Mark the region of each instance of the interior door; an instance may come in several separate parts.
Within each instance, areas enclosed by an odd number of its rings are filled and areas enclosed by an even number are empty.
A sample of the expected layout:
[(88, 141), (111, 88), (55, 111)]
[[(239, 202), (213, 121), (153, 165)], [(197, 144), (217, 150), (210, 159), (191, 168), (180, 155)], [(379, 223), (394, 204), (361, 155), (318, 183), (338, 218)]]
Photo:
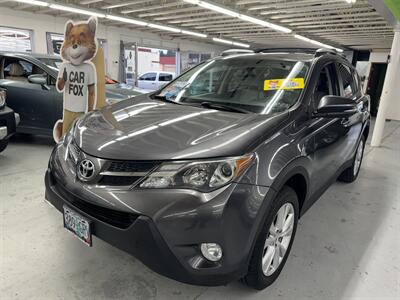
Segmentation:
[[(54, 103), (57, 92), (54, 85), (54, 80), (50, 80), (49, 75), (35, 65), (25, 60), (11, 58), (4, 61), (4, 74), (0, 84), (7, 90), (7, 103), (15, 112), (19, 113), (21, 120), (19, 125), (24, 132), (34, 132), (48, 133), (52, 130), (55, 119), (55, 110)], [(28, 77), (32, 75), (42, 75), (45, 80), (44, 84), (32, 83)]]

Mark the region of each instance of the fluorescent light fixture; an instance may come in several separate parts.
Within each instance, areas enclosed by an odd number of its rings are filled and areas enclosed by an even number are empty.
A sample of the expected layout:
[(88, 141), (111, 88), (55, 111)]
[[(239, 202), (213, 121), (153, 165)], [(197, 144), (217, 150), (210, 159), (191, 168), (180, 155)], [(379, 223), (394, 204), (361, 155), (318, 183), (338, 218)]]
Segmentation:
[(50, 8), (54, 9), (59, 10), (65, 11), (73, 13), (86, 15), (95, 16), (99, 18), (105, 18), (105, 14), (103, 14), (87, 10), (77, 8), (73, 7), (55, 4), (50, 4)]
[(294, 33), (294, 37), (303, 41), (308, 42), (321, 47), (330, 49), (334, 49), (339, 52), (343, 52), (343, 50), (339, 48), (336, 48), (327, 44), (322, 43), (315, 40), (310, 39), (301, 35), (295, 34)]
[(18, 2), (28, 4), (40, 6), (46, 7), (49, 6), (49, 3), (43, 1), (29, 0), (14, 0), (14, 2)]
[(233, 45), (245, 48), (250, 48), (250, 45), (248, 44), (241, 43), (237, 42), (233, 42)]
[(233, 42), (228, 40), (217, 38), (213, 38), (213, 41), (226, 44), (233, 45)]
[(273, 29), (277, 31), (282, 31), (280, 32), (288, 33), (292, 32), (292, 30), (288, 28), (278, 25), (268, 22), (255, 18), (250, 16), (244, 15), (239, 15), (239, 19), (250, 22), (255, 24)]
[(179, 29), (167, 26), (160, 25), (151, 23), (150, 23), (146, 26), (153, 28), (163, 30), (179, 33), (182, 31)]
[(199, 33), (185, 30), (181, 30), (182, 35), (183, 34), (195, 36), (203, 38), (205, 38), (208, 36), (205, 34)]
[(106, 15), (106, 18), (112, 20), (121, 22), (131, 24), (142, 26), (147, 26), (148, 24), (148, 23), (141, 21), (136, 20), (128, 18), (121, 17), (112, 15)]
[(207, 9), (227, 15), (255, 24), (270, 28), (281, 32), (288, 33), (292, 32), (292, 30), (288, 28), (268, 22), (249, 16), (241, 14), (238, 13), (232, 10), (215, 5), (205, 1), (195, 0), (182, 0), (185, 2), (203, 7)]
[(220, 13), (234, 17), (239, 17), (239, 13), (233, 11), (216, 5), (207, 2), (201, 1), (199, 1), (198, 5), (204, 8)]

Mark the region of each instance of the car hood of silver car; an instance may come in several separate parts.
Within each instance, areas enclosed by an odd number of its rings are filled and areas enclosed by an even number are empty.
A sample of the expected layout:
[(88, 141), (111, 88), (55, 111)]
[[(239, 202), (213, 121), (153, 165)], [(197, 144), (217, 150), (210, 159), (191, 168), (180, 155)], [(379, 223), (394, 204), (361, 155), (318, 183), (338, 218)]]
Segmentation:
[(74, 140), (84, 152), (95, 157), (118, 160), (179, 160), (242, 155), (252, 150), (259, 143), (265, 140), (268, 135), (273, 134), (273, 129), (287, 117), (288, 113), (270, 115), (248, 114), (229, 112), (186, 105), (180, 105), (151, 99), (147, 94), (136, 98), (120, 102), (114, 105), (106, 107), (99, 111), (93, 111), (77, 122), (74, 133)]

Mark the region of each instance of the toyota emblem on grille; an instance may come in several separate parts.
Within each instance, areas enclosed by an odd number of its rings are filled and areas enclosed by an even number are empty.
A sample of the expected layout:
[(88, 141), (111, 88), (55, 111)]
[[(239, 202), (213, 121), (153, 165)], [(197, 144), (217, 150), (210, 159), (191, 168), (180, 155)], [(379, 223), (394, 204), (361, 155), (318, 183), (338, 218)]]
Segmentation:
[(77, 169), (79, 178), (84, 181), (88, 181), (92, 179), (95, 175), (95, 167), (94, 163), (91, 160), (87, 159), (83, 159), (79, 164)]

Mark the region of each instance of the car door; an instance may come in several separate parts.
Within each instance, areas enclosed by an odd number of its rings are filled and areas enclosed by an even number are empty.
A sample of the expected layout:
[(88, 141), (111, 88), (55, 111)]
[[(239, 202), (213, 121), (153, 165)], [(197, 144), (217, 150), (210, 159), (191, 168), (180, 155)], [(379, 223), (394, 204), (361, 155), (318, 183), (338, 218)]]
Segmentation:
[(169, 82), (173, 80), (173, 75), (170, 73), (164, 73), (160, 72), (158, 76), (158, 80), (157, 85), (158, 85), (157, 89), (161, 88)]
[[(2, 78), (0, 85), (7, 90), (8, 100), (8, 104), (15, 112), (19, 113), (21, 119), (20, 123), (21, 131), (31, 133), (47, 133), (51, 132), (55, 116), (54, 98), (56, 93), (54, 82), (47, 73), (34, 64), (26, 60), (13, 58), (5, 58)], [(38, 83), (38, 80), (29, 80), (33, 75), (37, 77), (43, 77), (44, 82)]]
[(359, 78), (357, 73), (353, 66), (344, 62), (339, 62), (335, 65), (337, 66), (339, 81), (340, 92), (341, 96), (351, 99), (357, 103), (357, 111), (351, 116), (345, 119), (342, 119), (341, 125), (348, 130), (341, 146), (340, 166), (352, 159), (362, 133), (364, 122), (368, 115), (368, 104), (369, 100), (367, 96), (363, 94)]
[[(346, 151), (343, 147), (347, 144), (346, 136), (349, 129), (346, 125), (346, 120), (340, 118), (318, 117), (312, 117), (313, 119), (310, 128), (314, 135), (314, 145), (311, 157), (313, 161), (312, 164), (312, 171), (310, 183), (310, 191), (312, 196), (318, 197), (329, 185), (335, 178), (337, 172), (343, 160), (342, 157)], [(321, 100), (324, 96), (331, 95), (340, 96), (339, 78), (337, 72), (336, 65), (333, 61), (324, 65), (320, 71), (318, 78), (313, 89), (313, 93), (310, 104), (310, 112), (315, 113)]]
[(142, 75), (138, 78), (138, 87), (144, 89), (151, 90), (155, 90), (157, 89), (157, 85), (156, 81), (157, 77), (157, 73), (155, 72), (149, 72)]

